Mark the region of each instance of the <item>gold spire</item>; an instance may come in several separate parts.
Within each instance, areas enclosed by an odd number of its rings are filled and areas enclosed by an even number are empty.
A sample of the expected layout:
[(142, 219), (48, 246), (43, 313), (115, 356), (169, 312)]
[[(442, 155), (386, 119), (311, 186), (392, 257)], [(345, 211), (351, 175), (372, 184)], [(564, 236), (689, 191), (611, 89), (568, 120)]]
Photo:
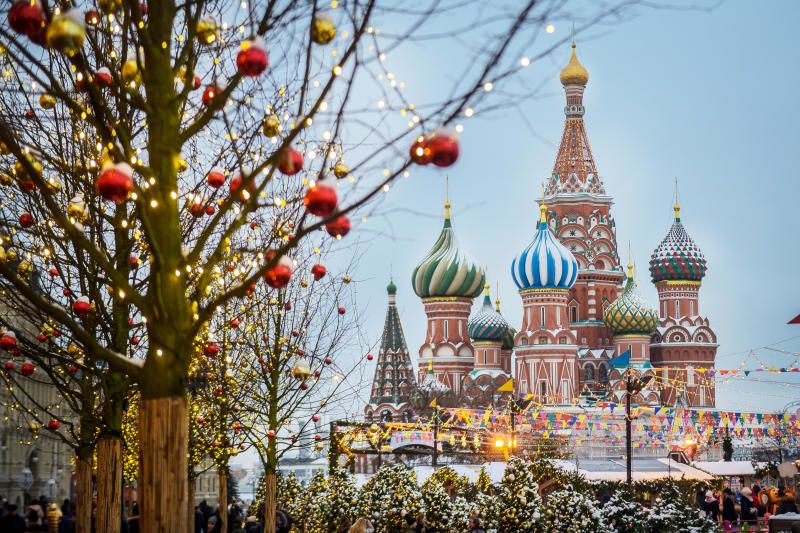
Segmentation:
[(428, 364), (428, 370), (427, 368), (428, 373), (433, 373), (433, 369), (432, 360), (430, 360)]
[(562, 70), (560, 74), (560, 80), (563, 85), (580, 85), (584, 86), (588, 83), (589, 75), (588, 70), (581, 64), (576, 55), (576, 44), (573, 40), (572, 45), (572, 55), (567, 65)]
[(627, 274), (627, 278), (629, 279), (633, 279), (634, 277), (634, 264), (632, 260), (631, 248), (631, 244), (629, 240), (628, 245), (628, 253)]
[(451, 204), (449, 200), (449, 177), (445, 174), (445, 195), (446, 197), (444, 206), (445, 208), (445, 219), (450, 221), (450, 212)]
[(498, 313), (500, 313), (500, 303), (501, 303), (499, 295), (499, 282), (496, 282), (496, 293), (495, 308)]
[(547, 218), (546, 213), (547, 207), (545, 201), (545, 185), (543, 181), (541, 186), (542, 190), (542, 199), (539, 207), (540, 211), (540, 223), (547, 223)]
[(485, 291), (485, 295), (489, 298), (490, 294), (489, 290), (490, 286), (487, 281), (486, 283), (485, 281), (484, 287)]
[(678, 201), (678, 179), (679, 178), (675, 177), (675, 201), (673, 207), (675, 219), (676, 221), (680, 221), (680, 211), (681, 207)]

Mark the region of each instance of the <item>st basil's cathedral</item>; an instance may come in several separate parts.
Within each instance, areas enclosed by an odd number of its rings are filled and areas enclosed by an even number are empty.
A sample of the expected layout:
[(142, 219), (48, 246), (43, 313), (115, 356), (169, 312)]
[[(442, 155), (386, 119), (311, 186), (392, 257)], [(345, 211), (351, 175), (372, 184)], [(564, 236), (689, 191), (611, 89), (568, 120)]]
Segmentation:
[[(640, 405), (695, 407), (715, 407), (715, 389), (712, 371), (718, 344), (708, 319), (700, 313), (699, 292), (707, 268), (705, 258), (684, 227), (676, 198), (673, 223), (650, 257), (649, 275), (658, 292), (658, 307), (651, 307), (639, 294), (633, 264), (621, 265), (612, 213), (613, 198), (606, 191), (589, 144), (584, 119), (583, 96), (590, 76), (586, 68), (579, 62), (574, 42), (570, 59), (559, 75), (566, 97), (564, 129), (551, 176), (546, 182), (540, 205), (540, 218), (531, 240), (511, 262), (511, 278), (518, 289), (524, 314), (518, 330), (503, 317), (499, 300), (492, 301), (484, 270), (459, 247), (448, 200), (441, 234), (410, 276), (413, 290), (422, 301), (427, 319), (426, 335), (418, 351), (416, 377), (396, 306), (397, 288), (393, 280), (387, 288), (389, 304), (369, 402), (364, 411), (368, 419), (410, 420), (414, 413), (410, 395), (417, 390), (447, 395), (457, 406), (492, 406), (505, 391), (544, 405), (572, 405), (604, 400), (617, 401), (625, 394), (624, 373), (630, 369), (649, 376), (649, 385), (633, 399)], [(474, 300), (483, 293), (483, 304), (471, 315)]]

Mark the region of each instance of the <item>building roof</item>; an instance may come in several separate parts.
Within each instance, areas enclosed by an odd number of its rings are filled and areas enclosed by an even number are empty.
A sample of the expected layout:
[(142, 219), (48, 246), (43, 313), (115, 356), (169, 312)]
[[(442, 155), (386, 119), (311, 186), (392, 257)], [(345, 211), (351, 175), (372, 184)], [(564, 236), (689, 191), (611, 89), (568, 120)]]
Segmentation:
[(650, 268), (651, 278), (654, 283), (665, 281), (701, 281), (705, 275), (707, 269), (706, 260), (702, 252), (685, 230), (680, 218), (680, 206), (676, 203), (674, 207), (675, 219), (667, 234), (653, 253), (650, 260)]
[(468, 320), (467, 330), (468, 334), (473, 341), (491, 341), (502, 342), (509, 328), (509, 324), (499, 312), (499, 305), (497, 310), (492, 305), (488, 284), (485, 287), (485, 294), (483, 304), (480, 311)]
[(636, 283), (633, 277), (633, 264), (628, 264), (628, 280), (620, 296), (610, 305), (606, 309), (604, 313), (604, 322), (613, 335), (639, 334), (646, 335), (652, 334), (658, 325), (659, 319), (656, 310), (646, 304), (639, 294)]
[[(735, 476), (750, 476), (755, 475), (755, 470), (751, 461), (693, 461), (692, 466), (714, 476), (720, 477)], [(766, 463), (759, 463), (760, 466)]]

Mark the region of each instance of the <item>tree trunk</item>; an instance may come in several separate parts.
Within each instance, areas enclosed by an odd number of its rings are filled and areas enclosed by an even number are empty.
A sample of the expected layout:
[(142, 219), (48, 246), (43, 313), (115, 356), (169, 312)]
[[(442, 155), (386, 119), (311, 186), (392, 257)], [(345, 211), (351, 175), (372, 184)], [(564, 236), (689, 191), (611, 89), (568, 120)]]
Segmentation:
[(219, 486), (218, 490), (219, 498), (219, 509), (220, 525), (219, 532), (224, 533), (228, 531), (227, 527), (228, 519), (228, 499), (227, 470), (224, 468), (218, 468), (218, 482)]
[(79, 454), (76, 458), (76, 533), (91, 533), (92, 497), (92, 470), (91, 459), (84, 459)]
[(111, 533), (119, 533), (121, 528), (122, 492), (122, 441), (118, 438), (103, 438), (98, 441), (97, 450), (97, 472), (96, 476), (97, 494), (96, 531)]
[(185, 515), (180, 509), (186, 509), (188, 505), (187, 447), (188, 435), (187, 400), (183, 397), (167, 397), (163, 398), (143, 398), (141, 404), (139, 433), (140, 437), (142, 461), (140, 480), (140, 533), (190, 533), (190, 527)]
[(187, 515), (189, 519), (188, 521), (192, 528), (194, 528), (195, 518), (195, 504), (196, 480), (192, 478), (188, 478), (188, 504), (187, 509), (188, 513)]
[(277, 482), (277, 478), (275, 473), (265, 473), (264, 507), (264, 533), (276, 533), (276, 528)]

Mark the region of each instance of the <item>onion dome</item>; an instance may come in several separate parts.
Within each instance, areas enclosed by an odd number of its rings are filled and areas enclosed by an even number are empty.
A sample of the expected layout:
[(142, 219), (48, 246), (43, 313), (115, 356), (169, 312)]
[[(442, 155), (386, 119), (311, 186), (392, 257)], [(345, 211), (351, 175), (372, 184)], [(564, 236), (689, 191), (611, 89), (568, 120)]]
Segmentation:
[(628, 276), (626, 284), (620, 296), (605, 310), (603, 318), (605, 324), (613, 335), (648, 335), (652, 334), (658, 323), (659, 318), (656, 310), (648, 306), (639, 295), (636, 283), (633, 276), (633, 265), (628, 263)]
[(588, 83), (589, 75), (588, 70), (581, 64), (576, 55), (576, 45), (574, 41), (572, 44), (572, 55), (567, 65), (561, 70), (560, 76), (560, 80), (563, 86), (572, 85), (579, 85), (584, 86)]
[(485, 295), (482, 307), (480, 311), (470, 319), (467, 325), (467, 331), (470, 338), (474, 341), (492, 341), (501, 342), (504, 338), (510, 326), (498, 310), (493, 307), (490, 296), (488, 283), (485, 286)]
[(485, 273), (458, 246), (455, 234), (450, 219), (450, 203), (446, 201), (444, 226), (436, 242), (426, 256), (414, 270), (412, 276), (412, 282), (415, 293), (421, 298), (442, 297), (453, 297), (476, 298), (480, 293), (485, 281)]
[(539, 225), (533, 240), (512, 263), (511, 271), (515, 283), (520, 290), (539, 288), (568, 289), (575, 283), (578, 273), (578, 263), (574, 256), (553, 234), (548, 227), (546, 219), (546, 206), (543, 202), (540, 207), (541, 212)]
[(668, 233), (652, 254), (650, 262), (651, 279), (655, 283), (663, 281), (701, 281), (705, 274), (707, 269), (705, 257), (686, 231), (680, 220), (680, 205), (676, 203), (674, 207), (675, 219)]
[(397, 287), (395, 283), (394, 284), (393, 279), (390, 279), (390, 282), (387, 286), (387, 293), (390, 295), (395, 295), (397, 292)]

